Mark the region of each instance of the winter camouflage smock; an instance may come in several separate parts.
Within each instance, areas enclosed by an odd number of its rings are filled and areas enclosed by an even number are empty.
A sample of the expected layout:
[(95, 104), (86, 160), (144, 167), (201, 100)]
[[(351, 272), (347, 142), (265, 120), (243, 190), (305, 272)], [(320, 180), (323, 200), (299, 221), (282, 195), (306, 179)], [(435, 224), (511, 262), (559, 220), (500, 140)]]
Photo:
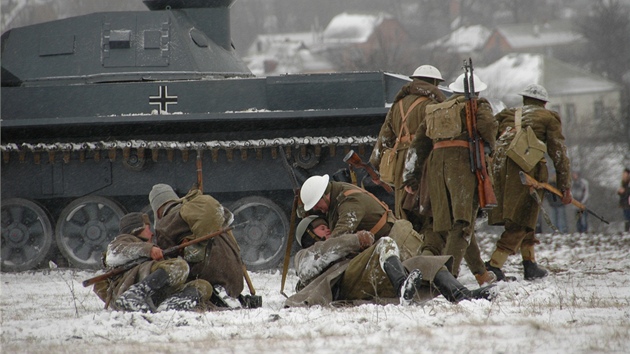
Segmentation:
[[(516, 108), (502, 110), (496, 117), (499, 127), (496, 150), (492, 167), (495, 194), (499, 205), (489, 212), (489, 223), (493, 225), (503, 225), (507, 219), (531, 229), (535, 229), (539, 208), (538, 204), (529, 194), (529, 188), (521, 183), (519, 172), (521, 168), (510, 159), (506, 157), (506, 150), (513, 139), (515, 132), (515, 118)], [(562, 133), (561, 119), (557, 113), (546, 109), (542, 106), (530, 104), (523, 107), (521, 127), (531, 126), (537, 138), (546, 144), (547, 152), (553, 163), (556, 171), (558, 189), (563, 191), (571, 189), (570, 164), (565, 145), (565, 139)], [(538, 181), (547, 182), (548, 174), (545, 157), (528, 173)], [(542, 200), (542, 190), (537, 191)]]
[[(424, 120), (426, 106), (431, 103), (437, 103), (442, 102), (447, 98), (436, 86), (420, 80), (414, 80), (401, 88), (396, 97), (388, 113), (380, 131), (369, 161), (374, 168), (378, 171), (381, 161), (384, 149), (392, 149), (395, 145), (397, 152), (393, 162), (395, 169), (395, 177), (394, 181), (395, 199), (395, 216), (398, 218), (403, 218), (402, 205), (406, 193), (402, 187), (404, 165), (407, 152), (420, 123)], [(406, 123), (407, 130), (401, 130), (403, 116), (402, 115), (399, 102), (402, 100), (403, 112), (408, 112)], [(418, 99), (422, 100), (409, 112), (412, 105)]]
[[(433, 144), (441, 140), (433, 140), (427, 136), (427, 124), (426, 120), (419, 126), (416, 136), (408, 153), (405, 169), (405, 184), (417, 189), (421, 177), (422, 167), (426, 160), (427, 166), (429, 196), (433, 218), (433, 227), (436, 232), (447, 231), (451, 229), (454, 221), (461, 220), (471, 223), (471, 217), (478, 206), (477, 185), (476, 175), (471, 172), (469, 152), (468, 148), (459, 146), (434, 149)], [(497, 129), (497, 124), (493, 116), (491, 107), (487, 100), (480, 98), (478, 102), (477, 121), (477, 130), (485, 145), (492, 149), (494, 148)], [(466, 118), (465, 107), (462, 103), (460, 111), (461, 127), (461, 133), (449, 140), (456, 140), (468, 142), (469, 135), (466, 128)], [(463, 95), (455, 94), (446, 101), (459, 100), (463, 102)]]

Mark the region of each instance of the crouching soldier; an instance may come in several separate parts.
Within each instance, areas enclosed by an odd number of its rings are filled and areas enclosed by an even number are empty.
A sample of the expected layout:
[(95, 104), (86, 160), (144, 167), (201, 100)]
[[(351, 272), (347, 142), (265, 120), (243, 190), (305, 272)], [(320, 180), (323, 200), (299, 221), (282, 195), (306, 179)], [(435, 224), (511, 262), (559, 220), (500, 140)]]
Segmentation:
[[(287, 307), (300, 306), (327, 305), (337, 301), (387, 303), (398, 302), (405, 305), (411, 303), (414, 298), (419, 300), (432, 298), (441, 294), (451, 302), (473, 299), (490, 299), (492, 295), (489, 286), (471, 291), (457, 281), (447, 269), (446, 265), (452, 264), (452, 256), (415, 256), (401, 263), (398, 246), (392, 238), (382, 237), (375, 244), (373, 235), (368, 231), (362, 231), (330, 237), (331, 233), (325, 220), (318, 216), (309, 216), (301, 221), (297, 228), (296, 235), (297, 241), (304, 248), (295, 255), (294, 264), (299, 280), (296, 293), (284, 302)], [(431, 282), (437, 291), (432, 291)]]
[[(231, 225), (234, 219), (233, 214), (210, 195), (205, 195), (198, 189), (191, 190), (186, 196), (179, 198), (171, 186), (164, 184), (155, 184), (149, 194), (149, 201), (155, 216), (155, 226), (157, 237), (157, 244), (164, 249), (179, 245), (183, 242), (196, 239), (225, 228)], [(255, 295), (243, 295), (245, 270), (240, 253), (240, 249), (231, 231), (227, 230), (216, 237), (184, 248), (183, 257), (190, 267), (189, 280), (202, 279), (210, 283), (214, 291), (211, 302), (218, 307), (240, 308), (244, 307), (253, 308), (262, 306), (262, 299)]]
[(106, 303), (111, 305), (113, 309), (126, 311), (155, 312), (171, 310), (191, 310), (210, 298), (212, 291), (211, 285), (206, 280), (197, 280), (185, 283), (189, 273), (188, 264), (182, 258), (164, 259), (162, 250), (152, 243), (153, 236), (148, 216), (142, 213), (134, 212), (121, 217), (119, 228), (120, 234), (108, 245), (105, 258), (106, 267), (119, 267), (134, 261), (141, 261), (138, 265), (121, 274), (114, 278), (109, 279)]

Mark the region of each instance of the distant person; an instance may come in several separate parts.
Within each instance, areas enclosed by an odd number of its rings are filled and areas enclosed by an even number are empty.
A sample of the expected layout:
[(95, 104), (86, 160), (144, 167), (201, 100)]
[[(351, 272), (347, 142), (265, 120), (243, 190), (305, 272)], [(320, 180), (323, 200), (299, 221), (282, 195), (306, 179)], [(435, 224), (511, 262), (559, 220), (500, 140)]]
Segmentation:
[[(506, 278), (502, 269), (509, 255), (513, 255), (520, 249), (523, 261), (524, 277), (527, 281), (547, 276), (548, 272), (536, 263), (535, 258), (534, 245), (541, 242), (535, 237), (535, 232), (540, 206), (530, 194), (529, 187), (522, 184), (519, 173), (523, 171), (539, 181), (544, 182), (548, 180), (547, 160), (542, 156), (529, 171), (525, 171), (513, 159), (508, 157), (506, 151), (514, 139), (518, 120), (521, 129), (531, 128), (539, 141), (545, 144), (548, 155), (552, 161), (557, 175), (557, 187), (562, 193), (561, 204), (566, 205), (572, 202), (571, 187), (570, 163), (566, 150), (565, 139), (562, 133), (562, 125), (559, 113), (545, 109), (549, 97), (545, 88), (536, 84), (530, 84), (519, 93), (523, 98), (523, 107), (506, 109), (494, 116), (499, 125), (496, 152), (494, 156), (492, 169), (498, 206), (489, 211), (489, 225), (503, 225), (504, 229), (489, 260), (486, 264), (487, 268), (495, 273), (499, 280)], [(538, 197), (542, 200), (543, 190), (537, 190)]]
[(625, 221), (624, 225), (624, 229), (626, 232), (630, 231), (630, 168), (625, 168), (622, 174), (621, 182), (621, 186), (616, 193), (620, 196), (619, 205), (622, 208)]
[[(550, 192), (545, 192), (545, 196), (549, 204), (550, 208), (550, 217), (553, 225), (557, 227), (560, 233), (567, 233), (568, 231), (567, 221), (566, 206), (562, 201), (560, 197)], [(556, 175), (552, 174), (551, 178), (549, 180), (549, 184), (557, 189)]]
[[(421, 222), (413, 211), (414, 201), (406, 202), (407, 198), (412, 200), (415, 196), (406, 192), (402, 187), (404, 165), (407, 152), (419, 125), (424, 121), (427, 104), (443, 102), (447, 98), (438, 87), (438, 84), (444, 80), (439, 70), (432, 65), (420, 65), (410, 77), (412, 81), (402, 87), (396, 96), (381, 128), (370, 158), (370, 164), (381, 173), (381, 178), (386, 182), (393, 185), (395, 193), (395, 216), (399, 219), (410, 220), (414, 225)], [(405, 210), (405, 204), (411, 207)]]
[[(299, 281), (295, 294), (288, 298), (284, 305), (288, 307), (322, 305), (328, 305), (334, 302), (347, 302), (359, 304), (363, 302), (410, 304), (417, 293), (420, 298), (429, 299), (440, 294), (452, 302), (475, 299), (491, 299), (490, 287), (481, 288), (471, 291), (455, 279), (445, 267), (452, 260), (449, 256), (413, 257), (402, 263), (397, 243), (386, 235), (376, 240), (371, 232), (362, 230), (333, 237), (325, 219), (314, 214), (303, 219), (297, 227), (296, 238), (302, 249), (295, 255), (294, 262)], [(438, 291), (432, 292), (431, 283)]]
[[(572, 171), (572, 195), (575, 200), (586, 206), (586, 204), (589, 198), (589, 182), (585, 178), (581, 177), (579, 171)], [(577, 210), (575, 215), (576, 219), (576, 228), (577, 232), (582, 233), (588, 232), (588, 227), (587, 212), (583, 211)]]

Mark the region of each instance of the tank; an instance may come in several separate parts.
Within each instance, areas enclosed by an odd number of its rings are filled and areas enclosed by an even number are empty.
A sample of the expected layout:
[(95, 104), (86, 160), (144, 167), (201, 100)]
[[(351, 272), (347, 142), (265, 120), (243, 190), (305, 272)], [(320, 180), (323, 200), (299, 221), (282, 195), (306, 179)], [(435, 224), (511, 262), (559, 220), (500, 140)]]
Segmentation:
[(231, 43), (229, 10), (234, 0), (144, 0), (150, 11), (97, 13), (8, 30), (2, 34), (1, 144), (2, 160), (1, 178), (2, 216), (1, 270), (22, 271), (45, 265), (56, 253), (66, 259), (70, 266), (86, 269), (100, 269), (102, 252), (118, 232), (118, 220), (128, 211), (149, 211), (148, 194), (155, 183), (169, 183), (181, 197), (196, 183), (235, 213), (235, 224), (248, 219), (249, 223), (234, 229), (246, 266), (254, 271), (276, 267), (284, 256), (295, 183), (287, 167), (293, 169), (299, 185), (312, 174), (333, 174), (346, 166), (342, 159), (351, 148), (367, 161), (392, 99), (409, 78), (386, 72), (361, 72), (285, 75), (269, 77), (254, 77)]

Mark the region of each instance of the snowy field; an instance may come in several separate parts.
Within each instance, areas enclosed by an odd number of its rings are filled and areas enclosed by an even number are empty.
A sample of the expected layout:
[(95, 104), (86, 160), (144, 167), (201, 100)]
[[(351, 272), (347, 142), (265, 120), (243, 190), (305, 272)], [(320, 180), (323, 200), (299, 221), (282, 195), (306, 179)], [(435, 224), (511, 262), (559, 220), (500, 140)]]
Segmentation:
[[(543, 280), (531, 282), (523, 280), (519, 256), (509, 257), (505, 273), (519, 277), (517, 282), (499, 284), (500, 295), (492, 302), (478, 300), (451, 304), (442, 297), (408, 307), (367, 305), (348, 308), (283, 308), (284, 297), (280, 293), (281, 271), (250, 273), (258, 294), (263, 296), (263, 309), (213, 312), (170, 312), (155, 314), (126, 313), (103, 310), (101, 301), (80, 283), (96, 273), (69, 269), (38, 270), (16, 274), (2, 272), (0, 300), (2, 313), (1, 353), (280, 353), (630, 353), (630, 233), (611, 235), (542, 235), (537, 259), (553, 273)], [(487, 259), (497, 235), (480, 235), (480, 245)], [(463, 266), (460, 280), (470, 288), (477, 284), (467, 268)], [(284, 292), (291, 294), (297, 277), (290, 273)]]

